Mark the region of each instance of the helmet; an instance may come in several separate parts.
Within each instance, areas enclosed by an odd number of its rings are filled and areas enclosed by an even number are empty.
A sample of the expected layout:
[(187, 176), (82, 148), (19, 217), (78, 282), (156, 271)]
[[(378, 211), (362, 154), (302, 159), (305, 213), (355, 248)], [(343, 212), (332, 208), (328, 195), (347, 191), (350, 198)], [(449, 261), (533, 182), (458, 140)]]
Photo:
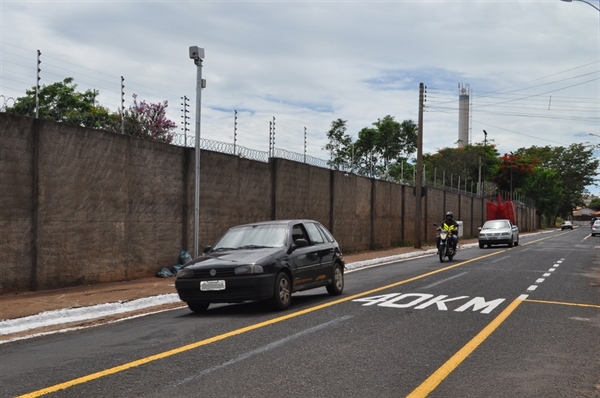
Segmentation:
[(449, 210), (446, 214), (446, 217), (450, 217), (453, 218), (453, 213), (450, 211)]

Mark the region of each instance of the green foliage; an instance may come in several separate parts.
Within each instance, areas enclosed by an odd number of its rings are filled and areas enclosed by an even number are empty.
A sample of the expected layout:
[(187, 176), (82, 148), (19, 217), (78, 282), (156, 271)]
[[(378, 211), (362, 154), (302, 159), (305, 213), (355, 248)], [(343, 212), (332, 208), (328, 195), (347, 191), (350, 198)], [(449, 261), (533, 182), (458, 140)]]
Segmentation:
[(533, 173), (527, 174), (518, 190), (518, 192), (529, 198), (535, 198), (535, 202), (537, 214), (545, 216), (546, 219), (552, 220), (557, 214), (560, 204), (564, 197), (564, 192), (562, 186), (562, 181), (558, 173), (554, 170), (538, 166), (533, 171)]
[[(562, 147), (539, 147), (521, 148), (515, 153), (536, 161), (540, 166), (554, 171), (561, 183), (561, 187), (563, 194), (560, 198), (556, 197), (553, 199), (559, 202), (559, 205), (555, 215), (565, 216), (572, 213), (573, 209), (578, 205), (582, 204), (582, 197), (586, 191), (585, 187), (598, 182), (596, 171), (600, 162), (593, 158), (593, 147), (583, 144), (571, 144), (568, 148)], [(537, 202), (540, 198), (534, 198)]]
[(595, 198), (597, 199), (594, 199), (589, 203), (588, 208), (593, 209), (591, 210), (599, 211), (600, 209), (600, 198)]
[(328, 143), (323, 149), (327, 150), (330, 154), (329, 165), (337, 170), (343, 169), (356, 171), (360, 174), (377, 177), (386, 176), (399, 177), (402, 172), (403, 165), (411, 154), (416, 150), (417, 126), (410, 120), (406, 120), (401, 123), (395, 121), (392, 116), (388, 115), (373, 123), (373, 127), (366, 127), (360, 130), (356, 142), (346, 133), (346, 121), (341, 119), (333, 121), (330, 129), (327, 133)]
[[(87, 90), (83, 92), (76, 91), (77, 86), (69, 76), (61, 82), (57, 82), (50, 85), (41, 87), (38, 95), (39, 109), (39, 118), (82, 127), (108, 130), (117, 133), (121, 133), (121, 115), (117, 112), (111, 113), (108, 109), (95, 103), (95, 98), (99, 95), (97, 90)], [(150, 104), (143, 101), (138, 102), (134, 93), (134, 104), (124, 111), (125, 134), (170, 143), (173, 138), (172, 130), (176, 127), (175, 123), (167, 119), (165, 110), (168, 105), (166, 101), (156, 104)], [(26, 91), (26, 95), (17, 99), (12, 107), (6, 107), (6, 113), (35, 117), (36, 113), (35, 86), (31, 89)]]
[[(61, 82), (57, 82), (47, 86), (43, 85), (40, 89), (38, 97), (39, 105), (39, 118), (59, 122), (91, 128), (101, 128), (110, 118), (108, 109), (99, 105), (95, 105), (95, 99), (98, 94), (97, 90), (86, 90), (84, 93), (76, 91), (77, 85), (73, 83), (74, 78), (68, 77)], [(35, 117), (36, 113), (35, 86), (31, 89), (26, 91), (26, 96), (17, 98), (13, 106), (6, 109), (6, 113)]]
[(469, 145), (459, 148), (441, 148), (436, 154), (423, 154), (423, 163), (425, 167), (427, 181), (433, 181), (434, 175), (438, 183), (443, 177), (449, 182), (451, 178), (457, 182), (459, 178), (463, 181), (479, 181), (479, 174), (481, 166), (481, 180), (484, 181), (496, 172), (499, 164), (498, 153), (494, 145), (488, 145), (477, 144), (473, 145)]
[(340, 119), (331, 122), (331, 127), (327, 134), (329, 142), (322, 148), (330, 153), (330, 160), (328, 161), (328, 165), (337, 170), (343, 169), (348, 167), (352, 167), (352, 158), (351, 154), (352, 150), (352, 139), (346, 132), (347, 127), (346, 126), (347, 121)]

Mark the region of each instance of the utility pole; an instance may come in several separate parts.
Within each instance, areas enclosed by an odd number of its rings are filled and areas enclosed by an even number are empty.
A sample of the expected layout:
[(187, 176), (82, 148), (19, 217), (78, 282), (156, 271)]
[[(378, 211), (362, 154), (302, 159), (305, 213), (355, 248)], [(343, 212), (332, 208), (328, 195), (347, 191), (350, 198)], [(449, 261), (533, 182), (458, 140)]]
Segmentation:
[(415, 219), (414, 242), (414, 248), (421, 249), (421, 229), (422, 207), (422, 193), (423, 161), (422, 157), (423, 135), (423, 112), (425, 93), (425, 88), (423, 83), (420, 83), (419, 88), (419, 98), (418, 121), (417, 153), (416, 177), (415, 182)]

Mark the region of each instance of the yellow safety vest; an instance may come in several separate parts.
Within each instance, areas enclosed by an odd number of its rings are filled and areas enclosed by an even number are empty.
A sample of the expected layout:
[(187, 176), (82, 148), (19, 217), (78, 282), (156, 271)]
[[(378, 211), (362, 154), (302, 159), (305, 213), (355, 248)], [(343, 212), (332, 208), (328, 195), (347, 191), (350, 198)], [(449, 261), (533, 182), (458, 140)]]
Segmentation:
[(453, 232), (455, 228), (455, 226), (451, 224), (452, 225), (449, 225), (444, 222), (442, 225), (442, 230), (449, 232)]

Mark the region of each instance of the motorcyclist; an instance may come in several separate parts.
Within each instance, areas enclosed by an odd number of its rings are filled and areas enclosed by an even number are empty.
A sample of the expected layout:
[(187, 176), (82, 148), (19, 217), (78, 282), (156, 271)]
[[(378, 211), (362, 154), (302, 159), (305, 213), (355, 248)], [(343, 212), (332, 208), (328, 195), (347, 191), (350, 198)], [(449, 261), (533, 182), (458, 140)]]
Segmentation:
[[(446, 214), (445, 219), (438, 228), (438, 231), (443, 230), (451, 232), (452, 250), (455, 254), (458, 240), (458, 224), (453, 218), (453, 214), (450, 210)], [(441, 237), (438, 233), (436, 236), (436, 245), (439, 251)]]

